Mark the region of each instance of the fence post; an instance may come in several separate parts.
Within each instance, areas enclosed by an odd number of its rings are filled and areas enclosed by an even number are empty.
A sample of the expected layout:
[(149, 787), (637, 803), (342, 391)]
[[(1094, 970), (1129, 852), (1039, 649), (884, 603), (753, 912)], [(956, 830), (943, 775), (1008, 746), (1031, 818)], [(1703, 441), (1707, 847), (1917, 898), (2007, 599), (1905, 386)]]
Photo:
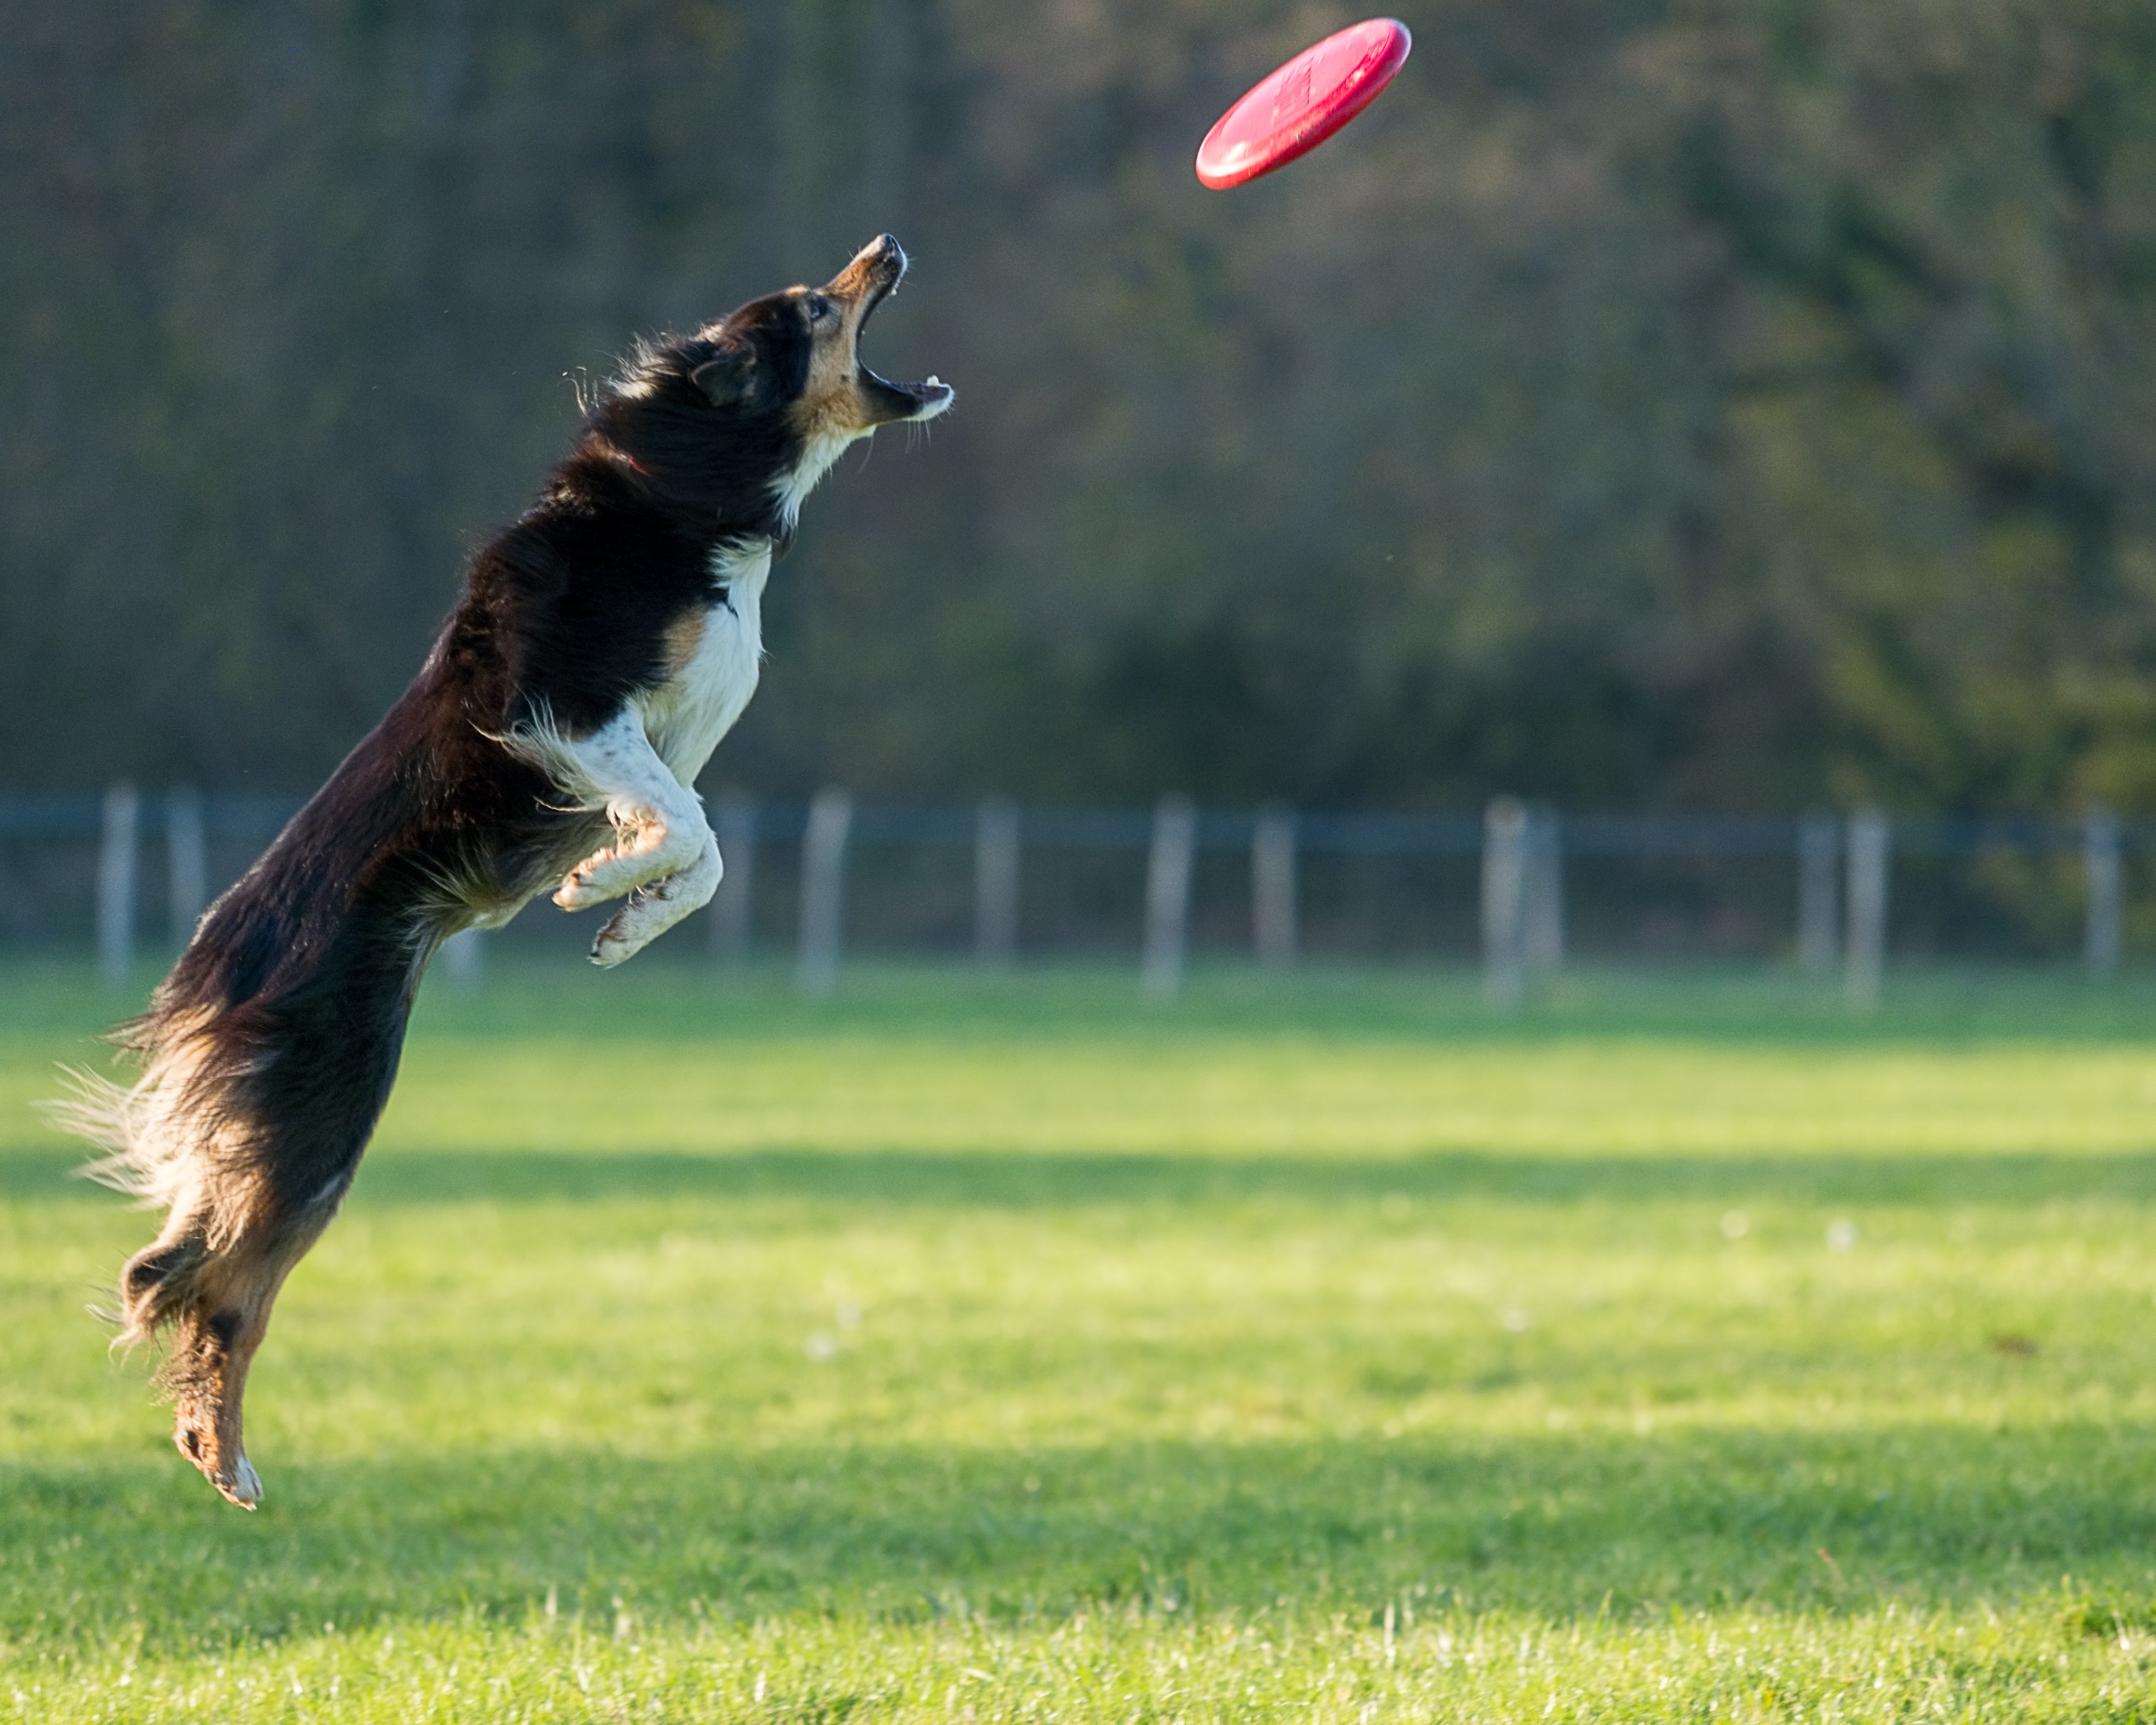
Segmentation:
[(799, 940), (799, 987), (810, 995), (829, 995), (836, 987), (840, 967), (845, 853), (852, 813), (851, 798), (842, 789), (826, 788), (817, 792), (810, 805), (803, 841)]
[(1553, 809), (1537, 806), (1527, 810), (1522, 911), (1521, 958), (1527, 976), (1550, 976), (1563, 969), (1565, 952), (1561, 819)]
[(170, 788), (165, 797), (165, 823), (167, 844), (167, 901), (171, 936), (175, 944), (183, 948), (189, 941), (208, 900), (206, 841), (202, 797), (192, 786)]
[(1836, 966), (1839, 944), (1836, 872), (1840, 852), (1839, 823), (1831, 814), (1815, 813), (1803, 817), (1798, 833), (1798, 956), (1802, 972), (1820, 980), (1830, 978)]
[(2087, 917), (2085, 934), (2085, 962), (2091, 973), (2107, 974), (2118, 969), (2121, 959), (2123, 928), (2123, 875), (2120, 824), (2114, 812), (2097, 805), (2088, 809), (2085, 817), (2083, 852), (2087, 887)]
[(476, 989), (485, 979), (485, 952), (482, 931), (475, 927), (467, 927), (449, 937), (440, 949), (444, 977), (457, 990), (467, 992)]
[(132, 972), (140, 798), (134, 786), (121, 781), (109, 787), (103, 802), (101, 840), (97, 875), (97, 938), (99, 975), (108, 986), (125, 986)]
[(1525, 918), (1527, 892), (1527, 810), (1516, 798), (1501, 797), (1492, 799), (1486, 809), (1481, 905), (1486, 994), (1490, 1006), (1501, 1013), (1517, 1010), (1524, 1000), (1526, 980)]
[(1007, 968), (1015, 959), (1018, 939), (1021, 870), (1020, 813), (1015, 803), (993, 798), (982, 802), (977, 810), (975, 855), (975, 948), (977, 963), (987, 968)]
[(1876, 1009), (1881, 994), (1888, 910), (1891, 838), (1888, 818), (1876, 808), (1856, 811), (1849, 819), (1847, 834), (1845, 987), (1849, 1006), (1860, 1012)]
[(1188, 798), (1178, 795), (1164, 796), (1156, 807), (1148, 865), (1141, 981), (1144, 992), (1157, 998), (1171, 998), (1179, 990), (1185, 962), (1197, 825), (1196, 810)]
[(1285, 968), (1293, 964), (1298, 950), (1296, 815), (1288, 809), (1275, 806), (1260, 810), (1254, 824), (1251, 855), (1254, 947), (1260, 963), (1269, 968)]
[(757, 810), (753, 800), (735, 793), (721, 796), (714, 808), (713, 829), (722, 861), (722, 877), (711, 907), (708, 937), (712, 955), (726, 962), (744, 963), (751, 951)]

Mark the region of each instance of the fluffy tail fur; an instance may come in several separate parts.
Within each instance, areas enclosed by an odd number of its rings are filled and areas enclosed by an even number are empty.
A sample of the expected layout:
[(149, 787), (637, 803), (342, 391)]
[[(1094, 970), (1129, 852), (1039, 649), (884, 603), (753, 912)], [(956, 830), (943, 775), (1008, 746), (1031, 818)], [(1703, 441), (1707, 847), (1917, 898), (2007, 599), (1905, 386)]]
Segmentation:
[[(69, 1095), (43, 1105), (49, 1119), (104, 1153), (77, 1170), (80, 1176), (131, 1196), (141, 1208), (162, 1209), (182, 1227), (131, 1261), (121, 1281), (120, 1306), (104, 1313), (116, 1324), (116, 1346), (139, 1345), (174, 1323), (194, 1297), (200, 1271), (213, 1254), (228, 1246), (244, 1232), (250, 1205), (242, 1111), (234, 1105), (231, 1062), (219, 1060), (212, 1014), (154, 1011), (114, 1032), (113, 1039), (141, 1065), (141, 1076), (128, 1085), (80, 1069), (66, 1072)], [(173, 1389), (170, 1361), (162, 1376)]]

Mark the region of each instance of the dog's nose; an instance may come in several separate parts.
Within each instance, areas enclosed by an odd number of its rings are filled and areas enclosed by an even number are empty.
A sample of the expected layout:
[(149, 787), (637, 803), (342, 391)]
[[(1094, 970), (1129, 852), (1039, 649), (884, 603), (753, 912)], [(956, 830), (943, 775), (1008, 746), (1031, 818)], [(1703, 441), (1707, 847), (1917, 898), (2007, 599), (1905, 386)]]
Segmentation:
[(907, 257), (896, 236), (885, 232), (867, 244), (857, 256), (855, 262), (902, 275), (907, 266)]
[(894, 236), (884, 233), (862, 248), (826, 288), (829, 292), (850, 303), (865, 294), (879, 299), (896, 287), (906, 272), (908, 259)]

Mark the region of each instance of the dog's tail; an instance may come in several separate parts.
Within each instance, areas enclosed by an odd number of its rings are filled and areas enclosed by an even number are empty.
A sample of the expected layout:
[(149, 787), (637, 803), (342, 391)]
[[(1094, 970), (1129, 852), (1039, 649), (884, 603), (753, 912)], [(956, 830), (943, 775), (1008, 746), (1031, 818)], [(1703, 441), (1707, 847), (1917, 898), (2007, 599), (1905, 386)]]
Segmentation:
[(142, 1208), (164, 1210), (189, 1224), (168, 1250), (142, 1255), (128, 1267), (119, 1309), (105, 1313), (117, 1325), (116, 1346), (147, 1341), (191, 1302), (197, 1272), (241, 1231), (251, 1199), (247, 1112), (238, 1093), (253, 1065), (219, 1034), (218, 1014), (161, 1004), (112, 1034), (141, 1068), (131, 1083), (75, 1068), (65, 1071), (68, 1095), (41, 1104), (42, 1111), (59, 1128), (87, 1141), (102, 1153), (77, 1169), (78, 1175), (129, 1195)]

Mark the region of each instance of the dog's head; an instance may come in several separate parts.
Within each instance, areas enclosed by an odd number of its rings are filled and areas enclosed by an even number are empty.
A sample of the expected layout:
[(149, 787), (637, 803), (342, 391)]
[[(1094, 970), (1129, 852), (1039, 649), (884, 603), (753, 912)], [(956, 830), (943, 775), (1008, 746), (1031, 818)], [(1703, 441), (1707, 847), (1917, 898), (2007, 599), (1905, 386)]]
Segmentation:
[(709, 355), (688, 367), (686, 374), (711, 405), (723, 411), (783, 414), (804, 440), (838, 438), (842, 445), (890, 422), (932, 418), (950, 406), (953, 390), (933, 377), (920, 382), (893, 383), (862, 365), (857, 351), (861, 331), (875, 309), (898, 285), (907, 269), (907, 256), (893, 237), (885, 234), (863, 249), (837, 276), (820, 288), (797, 287), (751, 301), (699, 334)]
[(932, 420), (952, 405), (953, 389), (932, 376), (919, 382), (891, 382), (862, 364), (858, 348), (864, 326), (906, 273), (907, 257), (895, 239), (885, 234), (863, 249), (836, 277), (819, 288), (797, 286), (750, 301), (693, 336), (650, 351), (619, 387), (593, 429), (629, 455), (641, 473), (662, 464), (673, 483), (739, 496), (739, 482), (752, 479), (771, 508), (780, 537), (790, 534), (803, 498), (848, 445), (886, 424)]

